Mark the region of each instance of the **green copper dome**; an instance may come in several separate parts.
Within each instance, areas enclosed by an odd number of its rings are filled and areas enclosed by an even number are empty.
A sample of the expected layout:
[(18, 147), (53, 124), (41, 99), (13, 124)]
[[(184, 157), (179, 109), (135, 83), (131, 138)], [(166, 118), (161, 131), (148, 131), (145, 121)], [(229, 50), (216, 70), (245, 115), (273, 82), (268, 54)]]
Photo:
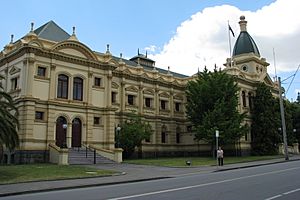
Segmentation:
[(233, 51), (233, 56), (234, 56), (246, 53), (253, 53), (258, 56), (260, 57), (260, 54), (258, 48), (253, 39), (249, 34), (248, 32), (244, 31), (242, 32), (240, 32), (240, 34), (235, 44)]
[(236, 41), (233, 51), (233, 56), (235, 56), (247, 53), (253, 53), (258, 56), (260, 57), (260, 54), (257, 46), (255, 42), (251, 36), (249, 34), (246, 27), (247, 25), (247, 21), (245, 21), (245, 17), (241, 15), (240, 19), (241, 21), (239, 22), (241, 30), (241, 31)]

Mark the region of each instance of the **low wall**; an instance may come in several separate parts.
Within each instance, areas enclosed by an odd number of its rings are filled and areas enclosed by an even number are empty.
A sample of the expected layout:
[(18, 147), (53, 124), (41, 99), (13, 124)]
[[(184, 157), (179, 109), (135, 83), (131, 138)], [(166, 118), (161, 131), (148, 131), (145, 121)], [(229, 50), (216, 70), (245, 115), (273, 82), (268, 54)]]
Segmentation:
[(59, 147), (54, 144), (49, 144), (50, 160), (51, 163), (53, 163), (61, 165), (68, 165), (68, 149), (65, 148), (61, 148)]
[(122, 160), (122, 155), (123, 149), (119, 148), (113, 149), (115, 150), (110, 150), (104, 149), (96, 145), (91, 144), (90, 146), (89, 144), (89, 147), (96, 150), (97, 154), (98, 154), (104, 157), (114, 161), (118, 163), (120, 163), (124, 160)]

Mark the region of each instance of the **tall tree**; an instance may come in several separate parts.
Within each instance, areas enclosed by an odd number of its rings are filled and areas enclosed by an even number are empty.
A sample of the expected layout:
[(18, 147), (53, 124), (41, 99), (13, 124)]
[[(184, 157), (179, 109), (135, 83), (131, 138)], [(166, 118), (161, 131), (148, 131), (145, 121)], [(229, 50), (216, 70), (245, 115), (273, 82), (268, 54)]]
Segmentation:
[(4, 91), (1, 85), (0, 88), (0, 161), (3, 153), (3, 145), (5, 145), (8, 149), (12, 150), (18, 146), (19, 144), (19, 140), (17, 130), (19, 124), (18, 122), (17, 115), (18, 111), (11, 96)]
[(119, 133), (116, 136), (116, 140), (119, 144), (120, 146), (119, 147), (123, 148), (124, 152), (123, 151), (124, 158), (129, 158), (135, 150), (136, 147), (140, 147), (141, 145), (143, 140), (150, 139), (151, 133), (152, 135), (152, 130), (150, 124), (143, 121), (139, 115), (134, 114), (130, 114), (128, 119), (121, 125), (121, 129)]
[(245, 115), (239, 113), (237, 109), (238, 103), (238, 95), (239, 89), (234, 80), (234, 77), (227, 74), (226, 73), (216, 69), (212, 73), (205, 68), (203, 72), (198, 72), (196, 79), (192, 81), (188, 82), (186, 92), (187, 100), (187, 104), (186, 106), (188, 119), (192, 122), (195, 132), (195, 140), (203, 140), (213, 145), (215, 138), (215, 131), (219, 129), (219, 138), (220, 144), (231, 144), (239, 140), (241, 136), (245, 134), (247, 130), (247, 126), (242, 124), (245, 116)]
[(280, 132), (277, 128), (281, 127), (280, 118), (278, 99), (275, 99), (272, 95), (269, 87), (263, 83), (259, 83), (256, 90), (256, 94), (253, 100), (254, 106), (252, 110), (252, 123), (251, 127), (252, 139), (252, 153), (256, 155), (260, 155), (275, 154), (278, 152), (278, 144), (282, 139)]

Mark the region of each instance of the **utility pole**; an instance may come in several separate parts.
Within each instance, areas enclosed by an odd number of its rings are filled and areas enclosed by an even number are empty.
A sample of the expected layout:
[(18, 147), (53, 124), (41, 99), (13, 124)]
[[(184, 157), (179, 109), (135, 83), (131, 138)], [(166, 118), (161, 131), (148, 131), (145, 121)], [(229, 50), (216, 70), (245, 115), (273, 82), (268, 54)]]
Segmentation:
[(282, 97), (281, 79), (280, 77), (279, 77), (278, 76), (279, 89), (279, 93), (280, 109), (281, 116), (282, 128), (283, 136), (284, 148), (285, 160), (289, 160), (287, 144), (286, 127), (285, 120), (284, 109)]

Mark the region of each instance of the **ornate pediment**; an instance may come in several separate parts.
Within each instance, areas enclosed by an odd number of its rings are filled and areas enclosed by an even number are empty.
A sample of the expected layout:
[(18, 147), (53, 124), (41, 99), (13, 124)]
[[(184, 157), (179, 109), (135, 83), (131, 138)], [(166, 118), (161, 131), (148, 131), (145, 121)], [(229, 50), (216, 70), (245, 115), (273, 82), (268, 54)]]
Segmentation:
[(158, 95), (161, 97), (169, 98), (170, 96), (168, 93), (164, 92), (163, 92)]
[(263, 81), (265, 84), (269, 85), (273, 85), (273, 81), (271, 79), (268, 74), (267, 74)]
[(183, 95), (179, 94), (175, 94), (174, 97), (174, 99), (179, 100), (183, 100)]
[(133, 86), (130, 86), (124, 89), (127, 91), (136, 92), (138, 92), (138, 91), (137, 87)]
[(112, 82), (112, 88), (118, 89), (119, 87), (119, 86), (116, 82)]
[(53, 51), (60, 52), (70, 55), (87, 59), (97, 61), (97, 58), (91, 50), (85, 45), (79, 42), (75, 41), (65, 41), (55, 45), (52, 49)]
[(145, 94), (154, 95), (154, 90), (152, 89), (144, 89), (143, 93)]
[(12, 75), (17, 73), (21, 71), (20, 69), (15, 66), (14, 66), (9, 70), (9, 74)]

